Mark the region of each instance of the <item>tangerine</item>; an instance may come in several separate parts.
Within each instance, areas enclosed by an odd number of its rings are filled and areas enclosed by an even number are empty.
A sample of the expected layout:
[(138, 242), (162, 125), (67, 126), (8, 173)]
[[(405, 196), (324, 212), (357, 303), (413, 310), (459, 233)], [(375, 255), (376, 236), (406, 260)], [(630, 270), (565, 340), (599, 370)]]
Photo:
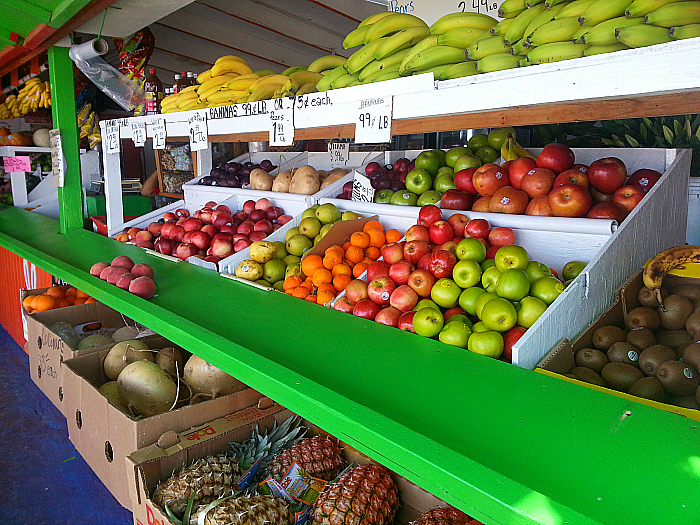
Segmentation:
[(333, 280), (333, 286), (337, 292), (341, 292), (346, 289), (347, 284), (353, 279), (347, 275), (336, 275)]
[(29, 295), (24, 298), (22, 305), (25, 310), (30, 311), (32, 308), (31, 304), (35, 296), (31, 295)]
[(316, 270), (324, 268), (323, 262), (323, 258), (319, 255), (310, 254), (304, 257), (301, 262), (301, 269), (305, 276), (312, 276)]
[(368, 265), (364, 263), (359, 263), (354, 266), (353, 271), (353, 277), (358, 278), (367, 270)]
[(67, 298), (63, 297), (56, 300), (56, 308), (60, 308), (68, 306), (71, 306), (71, 304)]
[(77, 290), (76, 288), (71, 286), (65, 290), (65, 295), (68, 296), (75, 296), (77, 292)]
[(380, 256), (381, 254), (379, 248), (375, 246), (368, 246), (370, 247), (366, 248), (364, 252), (366, 257), (367, 257), (373, 260), (377, 260)]
[(332, 283), (332, 275), (330, 271), (324, 268), (322, 268), (315, 271), (312, 278), (313, 283), (316, 287), (322, 284)]
[(82, 291), (76, 289), (76, 295), (75, 293), (76, 298), (85, 298), (85, 299), (89, 298), (89, 295)]
[(324, 255), (328, 255), (331, 252), (337, 252), (342, 256), (340, 257), (344, 256), (345, 251), (342, 246), (336, 244), (329, 247), (325, 250)]
[(403, 236), (397, 229), (391, 229), (385, 232), (385, 236), (386, 242), (392, 243), (395, 242), (399, 242)]
[(325, 255), (323, 259), (323, 265), (325, 268), (330, 270), (337, 265), (343, 262), (343, 256), (336, 251), (332, 251)]
[(370, 229), (373, 228), (378, 228), (382, 230), (383, 232), (383, 226), (379, 221), (375, 220), (370, 220), (363, 225), (363, 231), (366, 232)]
[(309, 289), (303, 286), (298, 286), (298, 287), (291, 289), (291, 294), (293, 297), (300, 298), (305, 298), (309, 293)]
[(386, 240), (385, 235), (383, 229), (377, 228), (370, 228), (365, 232), (369, 237), (370, 241), (369, 242), (369, 246), (376, 247), (378, 248), (384, 245)]
[(44, 293), (53, 297), (57, 299), (65, 296), (65, 292), (63, 288), (59, 286), (53, 286), (49, 288)]
[(301, 277), (297, 276), (289, 276), (284, 280), (283, 285), (283, 289), (285, 292), (289, 290), (297, 287), (301, 285), (302, 281)]
[(96, 299), (92, 297), (88, 297), (85, 302), (84, 304), (94, 303), (99, 302)]
[(317, 298), (317, 304), (325, 305), (327, 303), (335, 298), (335, 290), (331, 292), (327, 290), (322, 290), (324, 291), (319, 291), (316, 296)]
[(352, 276), (352, 268), (348, 264), (343, 262), (343, 263), (338, 264), (333, 267), (332, 272), (333, 277), (340, 275)]
[(307, 301), (314, 303), (317, 303), (317, 296), (313, 294), (308, 294), (304, 299)]
[(33, 307), (37, 311), (44, 311), (52, 309), (56, 307), (56, 299), (49, 295), (38, 295)]
[(364, 249), (368, 247), (370, 243), (370, 236), (365, 232), (354, 232), (351, 236), (350, 241), (353, 246), (356, 246)]
[(363, 249), (357, 246), (351, 246), (346, 249), (345, 258), (349, 261), (356, 264), (362, 261), (364, 257), (364, 253)]

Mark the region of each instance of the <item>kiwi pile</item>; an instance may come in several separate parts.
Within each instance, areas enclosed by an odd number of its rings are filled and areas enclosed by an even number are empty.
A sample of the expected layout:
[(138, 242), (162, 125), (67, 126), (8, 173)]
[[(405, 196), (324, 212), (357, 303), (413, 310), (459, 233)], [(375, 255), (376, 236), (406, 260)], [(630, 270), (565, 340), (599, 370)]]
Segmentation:
[(575, 366), (565, 375), (589, 383), (628, 393), (640, 397), (693, 409), (700, 409), (700, 286), (692, 284), (682, 284), (669, 289), (661, 288), (664, 308), (660, 308), (653, 290), (643, 286), (638, 295), (639, 305), (627, 313), (625, 326), (604, 326), (596, 329), (592, 335), (592, 348), (582, 348), (575, 353)]

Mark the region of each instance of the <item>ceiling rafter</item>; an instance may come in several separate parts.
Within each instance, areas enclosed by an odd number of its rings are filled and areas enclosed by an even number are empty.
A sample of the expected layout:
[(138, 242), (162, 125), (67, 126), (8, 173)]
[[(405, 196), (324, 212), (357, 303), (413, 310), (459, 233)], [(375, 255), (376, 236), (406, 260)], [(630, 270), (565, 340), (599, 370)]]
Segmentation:
[(341, 11), (331, 7), (317, 0), (306, 0), (308, 1), (333, 12), (337, 14), (345, 17), (359, 24), (361, 20), (355, 18)]

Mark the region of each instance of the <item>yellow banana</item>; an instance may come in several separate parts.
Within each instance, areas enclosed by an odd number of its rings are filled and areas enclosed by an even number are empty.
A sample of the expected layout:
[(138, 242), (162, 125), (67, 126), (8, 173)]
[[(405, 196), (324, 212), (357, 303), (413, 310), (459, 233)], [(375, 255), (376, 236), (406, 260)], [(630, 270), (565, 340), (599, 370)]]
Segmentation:
[(684, 245), (668, 249), (658, 254), (649, 261), (645, 267), (643, 273), (643, 284), (647, 287), (653, 290), (661, 308), (663, 308), (663, 302), (660, 289), (665, 275), (674, 268), (684, 264), (700, 262), (700, 246), (694, 245)]
[(606, 20), (624, 15), (626, 9), (631, 2), (628, 0), (595, 0), (579, 18), (581, 25), (594, 26)]
[(317, 84), (323, 76), (321, 73), (306, 71), (299, 71), (290, 75), (289, 80), (289, 86), (288, 90), (293, 96), (297, 92), (302, 85), (310, 83)]
[(386, 40), (386, 36), (372, 41), (365, 45), (350, 56), (344, 66), (349, 74), (353, 74), (357, 73), (374, 59), (377, 50)]
[(188, 104), (179, 109), (182, 111), (186, 111), (193, 110), (202, 109), (204, 108), (204, 104), (199, 101), (195, 101)]
[(503, 38), (498, 36), (491, 36), (480, 40), (466, 48), (465, 53), (467, 59), (471, 61), (479, 60), (489, 55), (497, 53), (510, 53), (510, 46), (506, 45)]
[[(439, 65), (448, 64), (454, 64), (466, 61), (464, 49), (447, 46), (437, 46), (429, 47), (429, 48), (417, 54), (407, 62), (403, 70), (405, 72), (415, 72), (431, 68)], [(493, 38), (500, 38), (498, 37), (490, 37)]]
[(644, 16), (645, 23), (657, 26), (671, 28), (669, 27), (684, 25), (700, 23), (700, 2), (696, 1), (685, 1), (673, 3), (660, 7)]
[(450, 13), (442, 17), (430, 26), (430, 32), (433, 34), (443, 34), (450, 30), (462, 27), (468, 27), (488, 31), (498, 23), (496, 19), (486, 14), (471, 12), (457, 13)]
[(646, 15), (663, 6), (670, 3), (676, 2), (679, 0), (633, 0), (629, 6), (625, 9), (625, 16), (630, 17), (638, 17)]
[(569, 4), (567, 3), (571, 3), (567, 0), (545, 0), (544, 4), (546, 8), (551, 8), (557, 5), (564, 3)]
[(202, 84), (211, 78), (211, 69), (209, 69), (197, 75), (197, 81), (200, 85)]
[(476, 62), (464, 62), (456, 64), (449, 65), (448, 69), (443, 73), (440, 74), (440, 80), (450, 80), (478, 74), (476, 70)]
[(229, 59), (215, 63), (211, 70), (211, 76), (214, 78), (230, 73), (234, 73), (239, 75), (251, 73), (252, 71), (248, 64), (242, 61)]
[(360, 46), (364, 44), (364, 39), (370, 26), (360, 24), (360, 26), (349, 33), (345, 38), (342, 43), (342, 47), (347, 50), (353, 48)]
[(213, 94), (207, 98), (207, 103), (214, 103), (229, 102), (231, 103), (247, 93), (243, 90), (236, 90), (224, 89)]
[(531, 64), (537, 64), (554, 62), (582, 57), (584, 51), (588, 46), (584, 44), (572, 42), (560, 42), (550, 43), (539, 46), (528, 52), (526, 56), (527, 61)]
[(539, 27), (545, 23), (557, 18), (558, 14), (562, 11), (566, 4), (560, 4), (548, 9), (546, 9), (536, 16), (530, 23), (526, 28), (523, 34), (523, 38), (525, 38), (531, 34)]
[(214, 87), (222, 86), (237, 77), (239, 75), (229, 74), (224, 74), (224, 75), (212, 77), (212, 78), (206, 81), (198, 87), (197, 92), (201, 94), (202, 93), (209, 90)]
[(644, 47), (662, 43), (670, 42), (672, 40), (668, 33), (668, 29), (661, 27), (652, 26), (647, 24), (639, 24), (637, 25), (615, 29), (616, 38), (621, 42), (632, 48)]
[(500, 21), (494, 26), (489, 30), (490, 34), (494, 36), (504, 36), (507, 31), (512, 24), (515, 18), (507, 18)]
[(179, 95), (176, 103), (177, 107), (181, 109), (190, 104), (198, 102), (199, 99), (196, 93), (191, 92), (184, 94), (177, 94)]
[[(224, 55), (216, 59), (215, 64), (217, 64), (226, 61), (236, 61), (244, 63), (246, 63), (245, 60), (240, 57), (233, 55)], [(211, 75), (214, 76), (216, 75)]]
[(517, 154), (518, 158), (526, 157), (534, 159), (537, 157), (533, 155), (526, 150), (519, 144), (515, 138), (513, 138), (513, 143), (512, 147), (515, 154)]
[(501, 156), (505, 162), (513, 161), (519, 158), (517, 154), (513, 149), (514, 137), (508, 136), (506, 140), (502, 145), (500, 150)]
[(308, 66), (307, 71), (321, 73), (321, 72), (330, 70), (336, 67), (344, 65), (347, 59), (344, 57), (337, 55), (326, 55), (315, 60)]
[(382, 11), (369, 16), (359, 23), (358, 27), (364, 27), (373, 24), (386, 17), (392, 14), (392, 11)]
[(534, 46), (538, 46), (549, 43), (558, 42), (571, 41), (573, 36), (581, 27), (577, 17), (564, 18), (556, 19), (546, 23), (539, 27), (531, 34), (527, 37), (527, 41)]
[(374, 57), (377, 60), (381, 60), (399, 51), (412, 47), (430, 34), (430, 32), (427, 26), (414, 26), (397, 32), (386, 39), (383, 43), (376, 51)]
[(288, 78), (286, 76), (279, 74), (271, 75), (264, 76), (257, 80), (252, 84), (249, 87), (247, 91), (250, 94), (254, 93), (258, 89), (267, 85), (275, 85), (279, 88), (285, 84)]
[(227, 83), (223, 85), (225, 88), (233, 90), (246, 90), (256, 81), (260, 78), (258, 75), (252, 74), (250, 75), (246, 75), (246, 78), (238, 77), (231, 80)]
[(308, 67), (304, 66), (292, 66), (282, 71), (284, 72), (280, 73), (286, 76), (290, 76), (293, 72), (294, 73), (301, 71), (306, 71)]
[(476, 71), (480, 73), (486, 73), (514, 68), (520, 67), (520, 59), (524, 59), (524, 56), (514, 55), (507, 53), (496, 53), (484, 57), (476, 62)]
[(420, 18), (407, 13), (393, 13), (385, 17), (370, 25), (364, 37), (364, 45), (376, 40), (393, 34), (401, 30), (418, 26), (428, 28), (427, 24)]
[(511, 45), (525, 36), (525, 30), (534, 19), (543, 12), (546, 10), (543, 4), (539, 4), (531, 8), (527, 9), (514, 18), (506, 19), (511, 21), (506, 32), (502, 35), (504, 40), (507, 44)]
[(478, 40), (487, 36), (491, 33), (480, 29), (468, 28), (456, 28), (438, 36), (438, 44), (454, 47), (459, 47), (465, 49), (473, 44)]
[(193, 91), (197, 91), (200, 86), (198, 85), (191, 85), (193, 86), (188, 86), (180, 91), (178, 92), (181, 93)]
[(224, 84), (219, 85), (213, 85), (206, 88), (200, 87), (196, 94), (201, 101), (205, 101), (209, 99), (210, 96), (224, 89)]
[(317, 92), (316, 83), (307, 83), (309, 84), (305, 84), (300, 87), (296, 94), (298, 96)]
[(177, 100), (179, 94), (173, 94), (175, 95), (170, 95), (161, 100), (161, 108), (163, 108), (171, 106), (176, 105)]
[(700, 24), (691, 24), (669, 28), (669, 36), (675, 40), (683, 39), (692, 38), (700, 36)]
[(500, 5), (498, 11), (498, 16), (502, 18), (514, 18), (521, 13), (527, 8), (527, 4), (526, 0), (504, 0)]
[[(421, 73), (430, 73), (432, 72), (434, 76), (434, 80), (446, 80), (447, 71), (451, 68), (455, 66), (455, 64), (443, 64), (435, 67), (426, 69), (421, 71)], [(476, 63), (467, 62), (463, 63), (473, 65)]]
[(593, 4), (597, 0), (575, 0), (561, 7), (557, 17), (581, 16), (589, 6)]
[(416, 55), (422, 51), (431, 47), (438, 45), (438, 41), (439, 35), (435, 34), (431, 34), (431, 35), (422, 40), (410, 49), (402, 61), (399, 70), (401, 75), (405, 70), (405, 66), (408, 61)]
[(254, 91), (248, 95), (247, 101), (252, 102), (269, 99), (274, 95), (275, 91), (281, 87), (281, 84), (270, 83), (262, 85)]
[(400, 65), (405, 57), (412, 51), (408, 48), (397, 52), (381, 60), (375, 60), (371, 62), (359, 72), (359, 80), (362, 82), (369, 76), (381, 70), (394, 65)]
[(591, 56), (599, 54), (603, 54), (620, 50), (629, 49), (626, 45), (620, 42), (606, 45), (592, 45), (584, 51), (584, 56)]
[(608, 45), (616, 43), (615, 30), (619, 28), (642, 24), (644, 21), (643, 17), (629, 18), (623, 16), (607, 20), (589, 29), (587, 33), (582, 34), (580, 42), (591, 45)]

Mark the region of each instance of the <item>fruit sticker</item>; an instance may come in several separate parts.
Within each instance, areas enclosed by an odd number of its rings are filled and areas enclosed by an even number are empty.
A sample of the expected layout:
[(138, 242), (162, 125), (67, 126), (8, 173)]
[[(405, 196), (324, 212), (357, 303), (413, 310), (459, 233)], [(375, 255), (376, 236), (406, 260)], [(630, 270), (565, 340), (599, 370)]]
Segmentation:
[(561, 283), (559, 283), (555, 285), (555, 289), (558, 293), (562, 293), (564, 290), (564, 285)]

